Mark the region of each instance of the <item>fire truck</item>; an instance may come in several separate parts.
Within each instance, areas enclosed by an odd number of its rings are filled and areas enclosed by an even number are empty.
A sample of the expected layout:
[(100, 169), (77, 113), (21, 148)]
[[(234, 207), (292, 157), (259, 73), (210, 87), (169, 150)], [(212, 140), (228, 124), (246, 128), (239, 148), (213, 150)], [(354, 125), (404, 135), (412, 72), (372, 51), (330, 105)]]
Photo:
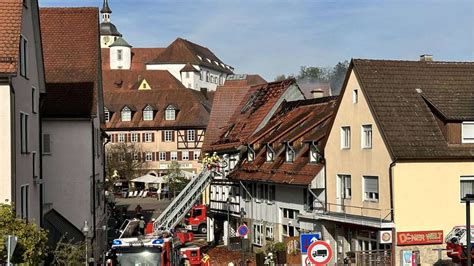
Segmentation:
[(120, 234), (119, 238), (113, 240), (111, 248), (107, 257), (107, 263), (112, 266), (121, 265), (157, 266), (186, 265), (209, 265), (209, 257), (204, 253), (206, 244), (198, 241), (193, 241), (193, 234), (184, 230), (175, 229), (176, 227), (185, 217), (199, 200), (203, 192), (210, 183), (214, 176), (219, 173), (213, 168), (205, 168), (203, 172), (197, 177), (191, 180), (185, 188), (181, 192), (160, 215), (154, 222), (152, 232), (141, 236), (137, 229), (139, 220), (135, 219), (125, 221), (119, 230)]
[[(447, 256), (451, 258), (454, 263), (458, 263), (462, 265), (466, 264), (468, 254), (467, 237), (467, 231), (465, 226), (455, 226), (447, 235), (445, 239), (446, 244), (447, 248)], [(471, 226), (471, 241), (474, 240), (474, 226)], [(474, 252), (471, 251), (470, 256), (474, 262)]]
[(204, 205), (196, 205), (192, 207), (190, 212), (186, 215), (185, 221), (186, 229), (191, 230), (189, 231), (197, 232), (201, 234), (206, 234), (207, 232), (207, 207)]

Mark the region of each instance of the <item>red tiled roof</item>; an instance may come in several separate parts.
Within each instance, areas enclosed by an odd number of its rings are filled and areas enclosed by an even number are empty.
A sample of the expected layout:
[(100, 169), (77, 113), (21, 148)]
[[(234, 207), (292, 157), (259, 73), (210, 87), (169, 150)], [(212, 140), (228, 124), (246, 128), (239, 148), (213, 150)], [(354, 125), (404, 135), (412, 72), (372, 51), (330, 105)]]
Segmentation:
[(109, 92), (113, 91), (115, 92), (132, 90), (137, 88), (140, 84), (143, 79), (146, 79), (152, 90), (171, 89), (181, 89), (185, 88), (180, 81), (179, 81), (171, 74), (165, 70), (103, 70), (103, 84), (105, 92)]
[[(123, 130), (143, 128), (153, 129), (162, 128), (206, 128), (209, 120), (210, 108), (210, 104), (201, 92), (190, 89), (183, 88), (181, 89), (141, 90), (121, 92), (105, 92), (105, 106), (112, 114), (110, 122), (106, 123), (106, 129), (111, 130)], [(153, 121), (143, 121), (142, 116), (142, 111), (148, 105), (157, 108)], [(169, 121), (164, 119), (164, 111), (169, 105), (173, 105), (178, 111), (176, 116), (176, 120)], [(134, 111), (132, 121), (128, 122), (122, 122), (120, 112), (125, 105)]]
[[(48, 92), (48, 84), (55, 83), (94, 83), (94, 93), (93, 102), (89, 105), (92, 109), (91, 114), (97, 114), (97, 100), (101, 101), (102, 97), (101, 87), (99, 83), (99, 63), (100, 57), (98, 21), (99, 15), (97, 8), (40, 8), (40, 15), (41, 27), (46, 84)], [(83, 104), (83, 101), (72, 102), (72, 99), (68, 104), (77, 106)], [(87, 94), (87, 90), (83, 93)]]
[(52, 117), (56, 118), (61, 117), (90, 117), (90, 112), (92, 108), (94, 93), (94, 83), (88, 82), (84, 83), (47, 83), (47, 94), (45, 97), (45, 101), (42, 110), (43, 117)]
[[(132, 55), (131, 62), (131, 70), (146, 70), (146, 63), (157, 57), (161, 52), (165, 50), (165, 48), (131, 48)], [(110, 52), (109, 48), (101, 48), (102, 56), (102, 70), (110, 70)]]
[[(199, 65), (208, 68), (217, 70), (228, 74), (232, 74), (232, 70), (222, 66), (223, 62), (212, 52), (207, 48), (191, 42), (187, 40), (181, 38), (177, 38), (174, 42), (169, 45), (166, 49), (155, 58), (148, 63), (155, 64), (183, 64), (190, 63), (194, 65)], [(202, 57), (200, 60), (198, 56)], [(207, 59), (211, 60), (210, 63)]]
[(19, 50), (22, 15), (22, 1), (18, 0), (0, 0), (0, 73), (13, 74), (17, 72), (17, 65), (19, 58)]
[[(267, 182), (298, 185), (309, 185), (323, 167), (323, 163), (310, 162), (309, 157), (309, 142), (315, 143), (319, 150), (323, 152), (325, 139), (329, 131), (329, 125), (336, 107), (336, 97), (326, 97), (317, 99), (304, 100), (285, 103), (280, 106), (279, 110), (271, 119), (267, 125), (249, 138), (249, 143), (253, 145), (256, 153), (255, 159), (252, 163), (244, 159), (239, 167), (230, 174), (230, 178), (235, 180)], [(294, 162), (285, 162), (285, 143), (290, 143), (296, 154)], [(270, 144), (275, 152), (273, 162), (266, 162), (266, 144)]]
[(265, 83), (267, 82), (258, 75), (247, 75), (246, 79), (234, 80), (226, 80), (224, 86), (219, 86), (215, 92), (214, 99), (212, 102), (212, 108), (204, 142), (202, 150), (209, 149), (211, 144), (219, 140), (219, 137), (224, 133), (223, 131), (227, 129), (230, 122), (230, 119), (240, 105), (244, 97), (252, 86)]
[(224, 134), (220, 136), (219, 140), (208, 146), (210, 150), (220, 150), (233, 149), (244, 143), (250, 135), (254, 132), (287, 89), (292, 85), (296, 85), (295, 79), (288, 79), (282, 81), (272, 82), (267, 84), (254, 86), (250, 88), (239, 105), (236, 109), (232, 117), (227, 125), (227, 128), (223, 130)]

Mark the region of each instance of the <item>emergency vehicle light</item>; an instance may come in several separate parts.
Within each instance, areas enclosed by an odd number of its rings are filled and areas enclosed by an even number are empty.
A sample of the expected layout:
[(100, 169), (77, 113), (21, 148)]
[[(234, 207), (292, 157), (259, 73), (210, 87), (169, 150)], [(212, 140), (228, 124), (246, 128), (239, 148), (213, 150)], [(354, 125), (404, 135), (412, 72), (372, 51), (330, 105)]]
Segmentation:
[(163, 244), (164, 242), (164, 240), (162, 239), (156, 239), (152, 241), (152, 244), (155, 245)]
[(121, 240), (115, 239), (114, 239), (112, 243), (112, 245), (122, 245), (123, 242)]

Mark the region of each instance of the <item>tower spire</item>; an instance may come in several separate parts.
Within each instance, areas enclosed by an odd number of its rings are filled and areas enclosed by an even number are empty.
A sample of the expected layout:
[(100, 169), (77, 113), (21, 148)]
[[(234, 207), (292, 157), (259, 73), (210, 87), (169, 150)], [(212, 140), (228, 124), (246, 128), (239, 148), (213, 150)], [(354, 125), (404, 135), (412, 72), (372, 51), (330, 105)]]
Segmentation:
[(108, 4), (108, 0), (104, 0), (103, 2), (103, 6), (100, 12), (102, 13), (103, 22), (110, 22), (110, 15), (112, 12)]

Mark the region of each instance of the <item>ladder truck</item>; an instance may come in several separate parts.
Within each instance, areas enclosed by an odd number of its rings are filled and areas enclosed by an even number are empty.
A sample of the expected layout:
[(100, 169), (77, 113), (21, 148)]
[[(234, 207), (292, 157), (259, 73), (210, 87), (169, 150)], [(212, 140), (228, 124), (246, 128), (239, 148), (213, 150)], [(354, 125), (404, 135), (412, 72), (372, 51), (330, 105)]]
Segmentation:
[(174, 230), (199, 199), (201, 195), (210, 184), (214, 176), (221, 174), (219, 170), (226, 167), (219, 160), (217, 156), (213, 156), (211, 162), (208, 161), (203, 170), (198, 176), (190, 181), (187, 185), (153, 223), (153, 232), (142, 236), (138, 235), (137, 229), (139, 220), (135, 219), (125, 221), (120, 230), (121, 234), (118, 239), (113, 240), (111, 249), (108, 258), (108, 265), (168, 266), (175, 265), (209, 265), (209, 257), (203, 253), (205, 244), (193, 241), (193, 234), (184, 230)]
[[(467, 261), (467, 256), (471, 255), (471, 261), (474, 261), (474, 252), (471, 252), (471, 254), (468, 254), (467, 233), (466, 226), (455, 226), (447, 235), (445, 239), (447, 252), (447, 256), (451, 258), (454, 263), (458, 263), (462, 265), (466, 265)], [(471, 241), (474, 240), (474, 226), (471, 226)]]

